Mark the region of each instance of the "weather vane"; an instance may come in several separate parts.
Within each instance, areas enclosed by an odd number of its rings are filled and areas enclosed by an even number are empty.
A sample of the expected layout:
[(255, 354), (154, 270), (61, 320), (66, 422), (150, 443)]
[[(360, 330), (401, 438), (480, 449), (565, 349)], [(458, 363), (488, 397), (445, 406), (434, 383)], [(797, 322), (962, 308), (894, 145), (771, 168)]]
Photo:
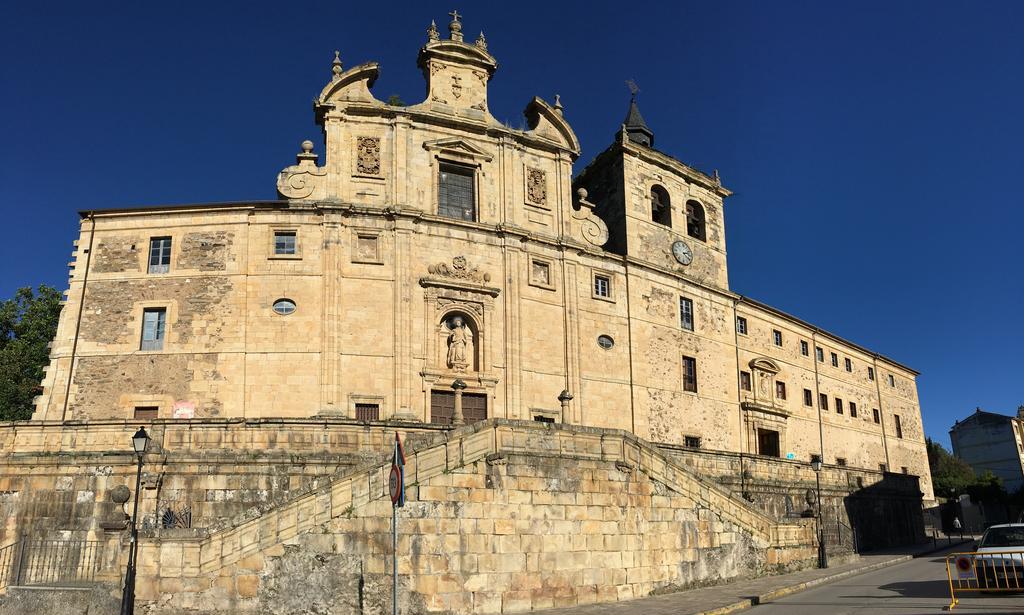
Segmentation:
[(625, 81), (631, 93), (632, 97), (636, 97), (640, 90), (640, 89), (636, 83), (633, 79), (629, 79)]

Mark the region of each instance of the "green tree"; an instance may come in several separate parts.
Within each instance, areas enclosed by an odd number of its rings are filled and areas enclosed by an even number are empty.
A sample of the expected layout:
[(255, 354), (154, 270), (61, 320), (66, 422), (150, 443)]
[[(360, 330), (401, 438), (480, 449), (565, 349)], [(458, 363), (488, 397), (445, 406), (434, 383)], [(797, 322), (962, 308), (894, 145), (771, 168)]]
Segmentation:
[(61, 307), (61, 293), (52, 287), (41, 285), (36, 293), (29, 287), (18, 289), (13, 298), (0, 302), (0, 420), (25, 420), (30, 419), (33, 411), (33, 398), (40, 393), (40, 384), (43, 378), (43, 369), (49, 362), (49, 342), (55, 337)]
[(1008, 500), (1008, 495), (1004, 487), (1002, 479), (996, 476), (989, 470), (985, 470), (975, 481), (973, 484), (967, 487), (966, 492), (970, 495), (972, 502), (1004, 502)]
[(935, 442), (929, 438), (926, 442), (926, 446), (932, 479), (933, 487), (935, 494), (941, 497), (953, 498), (965, 492), (967, 488), (975, 483), (977, 479), (971, 467), (961, 459), (952, 455), (940, 444)]
[(404, 107), (408, 105), (402, 100), (398, 94), (392, 94), (387, 98), (386, 104), (390, 106)]

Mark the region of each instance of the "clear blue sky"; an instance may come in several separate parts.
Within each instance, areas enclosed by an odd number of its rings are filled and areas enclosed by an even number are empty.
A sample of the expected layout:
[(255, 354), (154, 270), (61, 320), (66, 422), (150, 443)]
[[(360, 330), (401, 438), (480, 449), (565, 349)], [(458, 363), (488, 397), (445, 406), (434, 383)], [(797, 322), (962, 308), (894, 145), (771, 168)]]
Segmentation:
[(0, 297), (20, 286), (44, 283), (63, 288), (79, 210), (130, 205), (275, 198), (275, 173), (292, 162), (303, 138), (319, 139), (310, 104), (328, 78), (334, 48), (348, 67), (373, 59), (383, 64), (375, 95), (397, 94), (410, 104), (422, 100), (423, 83), (414, 61), (432, 17), (445, 33), (449, 10), (459, 8), (469, 36), (483, 29), (500, 66), (491, 87), (492, 113), (519, 126), (523, 107), (535, 93), (551, 101), (557, 91), (584, 148), (578, 167), (608, 145), (627, 108), (629, 77), (639, 82), (641, 108), (662, 150), (708, 172), (717, 168), (735, 194), (726, 204), (731, 287), (921, 370), (919, 386), (927, 433), (948, 444), (949, 425), (978, 406), (1011, 414), (1024, 400), (1022, 229), (1024, 225), (1024, 2), (613, 2), (475, 3), (379, 2), (11, 3), (0, 25), (0, 210), (6, 231), (0, 246)]

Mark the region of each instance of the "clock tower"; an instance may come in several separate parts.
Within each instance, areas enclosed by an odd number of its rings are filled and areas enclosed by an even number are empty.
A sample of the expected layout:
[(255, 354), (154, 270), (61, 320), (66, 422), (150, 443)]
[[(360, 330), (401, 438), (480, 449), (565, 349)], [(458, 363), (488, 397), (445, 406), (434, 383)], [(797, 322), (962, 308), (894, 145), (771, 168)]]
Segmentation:
[(606, 249), (640, 262), (673, 272), (697, 282), (724, 290), (728, 289), (724, 221), (724, 199), (732, 193), (722, 186), (717, 172), (709, 176), (654, 148), (655, 136), (640, 113), (634, 92), (624, 121), (612, 145), (596, 157), (574, 180), (573, 189), (585, 188), (588, 201), (596, 204), (596, 212), (608, 225), (609, 237)]

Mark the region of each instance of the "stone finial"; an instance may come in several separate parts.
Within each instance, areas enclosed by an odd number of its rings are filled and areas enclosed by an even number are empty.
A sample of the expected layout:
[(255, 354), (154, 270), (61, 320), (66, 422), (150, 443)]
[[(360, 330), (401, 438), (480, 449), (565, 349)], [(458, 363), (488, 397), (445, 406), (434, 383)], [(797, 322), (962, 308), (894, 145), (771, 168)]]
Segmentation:
[(428, 37), (428, 41), (435, 41), (439, 40), (439, 34), (436, 23), (433, 19), (430, 25), (427, 30)]
[(449, 23), (450, 39), (456, 42), (463, 42), (462, 26), (460, 19), (461, 17), (456, 10), (454, 10), (448, 14), (452, 17), (452, 21)]
[(478, 37), (475, 42), (475, 46), (482, 50), (487, 50), (487, 44), (485, 36), (483, 32), (481, 31)]
[(302, 152), (296, 155), (298, 165), (315, 165), (318, 155), (312, 152), (314, 145), (311, 140), (306, 140), (301, 143)]
[(559, 115), (563, 115), (563, 107), (560, 100), (560, 95), (556, 94), (555, 96), (554, 109)]
[(337, 50), (334, 51), (335, 56), (332, 64), (332, 69), (333, 79), (336, 80), (339, 78), (343, 71), (342, 61), (340, 59), (340, 52)]
[(721, 180), (718, 169), (713, 169), (712, 179), (716, 186), (721, 186)]

